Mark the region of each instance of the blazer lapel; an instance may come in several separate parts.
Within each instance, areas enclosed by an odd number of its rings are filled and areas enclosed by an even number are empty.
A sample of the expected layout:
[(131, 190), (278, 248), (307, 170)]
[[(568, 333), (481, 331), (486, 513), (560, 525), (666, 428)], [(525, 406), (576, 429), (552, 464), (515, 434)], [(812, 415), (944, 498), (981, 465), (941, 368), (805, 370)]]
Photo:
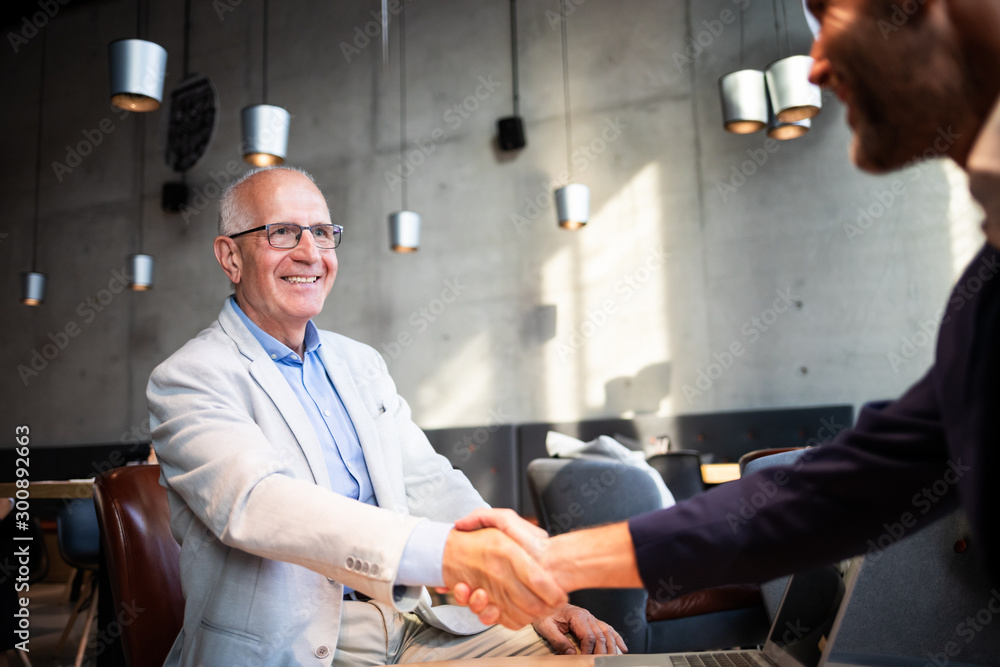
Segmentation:
[(396, 501), (397, 494), (393, 490), (389, 481), (383, 471), (387, 470), (374, 419), (378, 414), (370, 414), (371, 410), (377, 410), (382, 406), (366, 406), (351, 373), (330, 340), (325, 339), (319, 350), (324, 365), (355, 427), (366, 462), (378, 506), (407, 513), (404, 503), (402, 511)]
[(313, 429), (308, 416), (285, 379), (259, 343), (247, 329), (227, 300), (219, 319), (222, 328), (236, 343), (242, 353), (251, 360), (250, 369), (251, 375), (274, 403), (277, 410), (294, 435), (312, 473), (315, 483), (330, 490), (330, 480), (320, 442)]

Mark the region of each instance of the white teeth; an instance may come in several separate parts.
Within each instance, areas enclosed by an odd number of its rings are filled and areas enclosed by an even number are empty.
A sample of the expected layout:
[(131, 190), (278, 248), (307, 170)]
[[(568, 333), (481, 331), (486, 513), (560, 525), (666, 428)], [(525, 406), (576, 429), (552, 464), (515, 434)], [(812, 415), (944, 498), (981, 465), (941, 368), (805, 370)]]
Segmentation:
[(305, 277), (303, 276), (286, 276), (282, 279), (288, 282), (301, 284), (308, 283), (312, 283), (316, 282), (317, 278), (316, 276)]

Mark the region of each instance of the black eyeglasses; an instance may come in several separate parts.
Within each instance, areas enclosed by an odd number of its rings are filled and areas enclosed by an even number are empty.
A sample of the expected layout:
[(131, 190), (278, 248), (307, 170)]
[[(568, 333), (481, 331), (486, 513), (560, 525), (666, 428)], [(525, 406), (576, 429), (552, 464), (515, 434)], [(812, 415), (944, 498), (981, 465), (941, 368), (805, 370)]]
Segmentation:
[(333, 224), (323, 224), (312, 226), (303, 226), (292, 223), (272, 223), (228, 236), (233, 239), (248, 234), (266, 230), (268, 241), (271, 246), (277, 249), (288, 249), (295, 248), (298, 244), (304, 231), (309, 230), (317, 247), (321, 249), (333, 249), (339, 246), (343, 230), (342, 226)]

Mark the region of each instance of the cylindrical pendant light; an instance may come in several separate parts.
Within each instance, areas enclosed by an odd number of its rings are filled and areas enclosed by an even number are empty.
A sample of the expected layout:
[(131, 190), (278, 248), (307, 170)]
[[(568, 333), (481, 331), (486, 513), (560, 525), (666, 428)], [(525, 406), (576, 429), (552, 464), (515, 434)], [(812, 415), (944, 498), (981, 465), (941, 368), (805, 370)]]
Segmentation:
[(245, 161), (257, 167), (279, 165), (283, 163), (287, 154), (288, 133), (290, 124), (290, 113), (282, 107), (265, 104), (260, 104), (247, 107), (242, 110), (242, 122), (244, 137), (243, 157)]
[(139, 39), (122, 39), (109, 43), (109, 70), (111, 90), (111, 105), (128, 111), (147, 112), (159, 109), (162, 101), (167, 55), (167, 51), (161, 46), (155, 43)]
[(719, 79), (720, 95), (722, 104), (724, 129), (735, 134), (749, 134), (765, 129), (768, 119), (767, 95), (765, 87), (764, 73), (760, 70), (746, 69), (744, 65), (744, 4), (740, 4), (739, 14), (739, 52), (740, 66), (738, 70), (725, 75)]
[(37, 271), (38, 237), (40, 193), (41, 162), (43, 116), (46, 63), (46, 31), (42, 30), (40, 65), (40, 77), (38, 111), (36, 134), (36, 175), (32, 240), (32, 257), (31, 272), (21, 272), (21, 303), (31, 306), (36, 306), (44, 303), (46, 294), (47, 276)]
[(720, 93), (722, 102), (724, 127), (727, 131), (737, 134), (747, 134), (759, 131), (766, 127), (768, 119), (768, 106), (764, 73), (758, 70), (744, 69), (722, 76), (719, 81)]
[(145, 291), (153, 288), (153, 277), (155, 261), (153, 256), (140, 253), (131, 255), (128, 258), (126, 274), (129, 289), (136, 291)]
[[(407, 177), (403, 176), (401, 182), (401, 201), (403, 210), (391, 213), (388, 217), (390, 241), (390, 250), (399, 253), (411, 253), (419, 250), (421, 217), (417, 212), (407, 210)], [(400, 128), (400, 165), (402, 166), (407, 142), (406, 137), (405, 34), (404, 7), (401, 3), (399, 14), (399, 32), (400, 36), (399, 59)]]
[(391, 249), (395, 252), (403, 253), (414, 252), (419, 250), (421, 218), (419, 214), (412, 211), (405, 210), (391, 213), (388, 217)]
[(767, 135), (772, 138), (778, 140), (788, 140), (800, 137), (807, 133), (811, 127), (811, 120), (807, 118), (799, 121), (787, 122), (778, 121), (775, 117), (767, 129)]
[(137, 245), (138, 253), (127, 256), (127, 263), (126, 276), (129, 289), (136, 291), (145, 291), (151, 289), (153, 285), (153, 279), (154, 257), (143, 253), (144, 237), (144, 206), (143, 202), (144, 188), (145, 156), (145, 117), (140, 117), (137, 122), (136, 131), (138, 135), (137, 194)]
[(590, 192), (588, 187), (582, 184), (572, 183), (555, 190), (555, 199), (559, 223), (560, 227), (570, 230), (575, 230), (585, 225), (589, 219), (590, 205)]
[(799, 121), (811, 118), (817, 114), (822, 106), (821, 91), (820, 87), (808, 81), (809, 73), (813, 64), (813, 58), (805, 55), (797, 55), (781, 59), (768, 66), (765, 71), (765, 75), (770, 102), (778, 120), (785, 123)]
[(269, 5), (268, 0), (264, 0), (263, 5), (262, 76), (262, 104), (248, 106), (242, 110), (242, 154), (245, 161), (257, 167), (283, 164), (287, 155), (288, 134), (290, 125), (290, 114), (286, 109), (267, 104), (268, 64), (268, 45)]
[(32, 271), (20, 273), (21, 279), (21, 303), (32, 306), (40, 305), (44, 303), (46, 294), (47, 276), (42, 273)]
[[(590, 192), (588, 186), (577, 183), (569, 183), (554, 192), (558, 222), (561, 228), (569, 230), (577, 230), (589, 223), (590, 201)], [(569, 77), (568, 41), (567, 30), (567, 13), (566, 0), (560, 0), (562, 58), (566, 141), (567, 174), (572, 178), (572, 134)]]

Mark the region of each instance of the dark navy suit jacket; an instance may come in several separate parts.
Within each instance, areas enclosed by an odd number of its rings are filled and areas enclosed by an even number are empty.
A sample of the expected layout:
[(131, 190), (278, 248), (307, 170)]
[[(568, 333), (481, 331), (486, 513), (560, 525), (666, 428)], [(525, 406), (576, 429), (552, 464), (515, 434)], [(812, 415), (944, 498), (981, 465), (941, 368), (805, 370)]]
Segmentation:
[(961, 505), (969, 516), (975, 547), (992, 578), (1000, 581), (1000, 305), (1000, 252), (986, 245), (967, 268), (952, 293), (940, 325), (934, 366), (897, 401), (864, 407), (854, 428), (841, 431), (830, 443), (809, 450), (794, 465), (764, 469), (670, 508), (631, 519), (629, 524), (641, 577), (650, 594), (662, 600), (712, 585), (763, 581), (788, 573), (870, 551), (882, 549)]

